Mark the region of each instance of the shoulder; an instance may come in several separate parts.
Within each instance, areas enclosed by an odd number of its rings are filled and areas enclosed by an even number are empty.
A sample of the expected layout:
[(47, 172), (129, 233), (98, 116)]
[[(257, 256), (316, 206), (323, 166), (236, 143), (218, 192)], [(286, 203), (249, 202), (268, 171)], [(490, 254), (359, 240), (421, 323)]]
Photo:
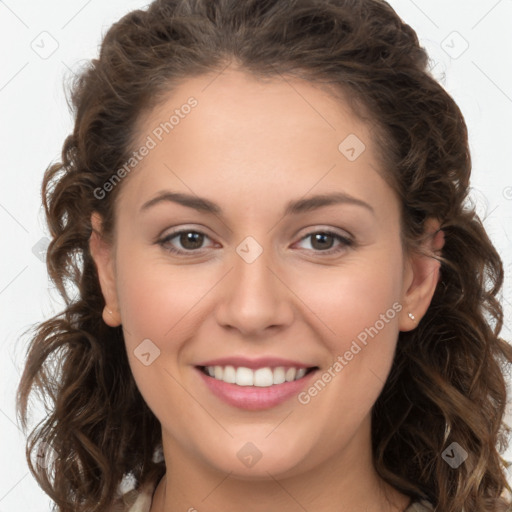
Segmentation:
[(412, 503), (404, 512), (430, 512), (434, 510), (432, 504), (426, 500), (420, 500)]
[[(414, 502), (403, 512), (434, 512), (434, 507), (428, 500), (419, 500)], [(512, 502), (504, 497), (506, 496), (501, 496), (498, 500), (496, 507), (496, 512), (510, 512), (512, 509)], [(461, 511), (464, 512), (464, 509)]]
[(135, 487), (135, 482), (127, 475), (119, 487), (118, 498), (109, 512), (150, 512), (153, 495), (159, 479), (152, 478), (142, 485)]

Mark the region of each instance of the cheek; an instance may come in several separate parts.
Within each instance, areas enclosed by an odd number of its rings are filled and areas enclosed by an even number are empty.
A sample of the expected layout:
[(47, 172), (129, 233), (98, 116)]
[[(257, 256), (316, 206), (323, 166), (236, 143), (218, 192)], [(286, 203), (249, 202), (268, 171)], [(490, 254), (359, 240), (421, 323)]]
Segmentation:
[[(315, 269), (301, 273), (300, 280), (297, 280), (297, 294), (304, 299), (305, 305), (314, 312), (326, 328), (322, 332), (330, 332), (331, 350), (338, 353), (350, 345), (350, 341), (375, 324), (379, 330), (397, 332), (398, 318), (397, 310), (401, 309), (400, 303), (402, 280), (400, 259), (380, 254), (379, 257), (374, 257), (331, 269), (327, 272), (321, 272)], [(382, 315), (384, 315), (385, 329), (382, 324)], [(394, 325), (394, 329), (387, 328)]]
[[(183, 379), (180, 373), (180, 360), (182, 349), (194, 335), (194, 313), (198, 307), (202, 298), (212, 286), (212, 276), (205, 271), (192, 271), (190, 267), (171, 266), (161, 260), (153, 262), (144, 251), (130, 250), (120, 254), (117, 260), (117, 289), (125, 342), (131, 370), (139, 390), (150, 408), (161, 422), (167, 425), (172, 425), (176, 435), (187, 430), (183, 425), (194, 421), (200, 414), (190, 401), (190, 397), (178, 383)], [(179, 417), (174, 416), (172, 411), (180, 410)], [(162, 392), (155, 393), (156, 388)]]
[(400, 302), (401, 278), (401, 265), (399, 258), (381, 256), (370, 266), (366, 260), (364, 264), (350, 266), (350, 271), (339, 270), (319, 279), (319, 274), (302, 279), (303, 287), (299, 294), (307, 298), (307, 306), (318, 315), (319, 332), (326, 333), (322, 340), (331, 357), (317, 379), (299, 398), (300, 403), (306, 404), (311, 415), (317, 417), (325, 427), (324, 435), (335, 441), (342, 442), (344, 432), (354, 432), (369, 413), (382, 390), (392, 365), (398, 334), (398, 319), (402, 306)]
[(133, 252), (120, 255), (117, 266), (118, 284), (117, 289), (123, 325), (130, 343), (136, 343), (139, 338), (152, 338), (161, 342), (165, 339), (176, 338), (193, 315), (201, 300), (215, 284), (216, 278), (207, 266), (175, 265), (167, 263), (160, 258), (149, 258), (141, 252)]
[[(329, 352), (330, 360), (326, 362), (326, 367), (319, 377), (325, 383), (317, 383), (302, 396), (303, 403), (309, 402), (316, 414), (320, 416), (325, 413), (325, 403), (333, 404), (330, 414), (349, 428), (355, 427), (369, 411), (380, 393), (390, 371), (399, 331), (398, 317), (402, 308), (400, 301), (402, 268), (400, 258), (395, 258), (395, 251), (386, 251), (372, 256), (372, 264), (367, 258), (342, 268), (333, 269), (333, 273), (303, 275), (301, 279), (302, 289), (297, 294), (307, 298), (307, 305), (320, 318), (315, 322), (319, 325), (318, 332), (324, 333), (323, 342)], [(346, 410), (352, 411), (351, 417), (346, 417)], [(339, 435), (331, 431), (332, 436)]]

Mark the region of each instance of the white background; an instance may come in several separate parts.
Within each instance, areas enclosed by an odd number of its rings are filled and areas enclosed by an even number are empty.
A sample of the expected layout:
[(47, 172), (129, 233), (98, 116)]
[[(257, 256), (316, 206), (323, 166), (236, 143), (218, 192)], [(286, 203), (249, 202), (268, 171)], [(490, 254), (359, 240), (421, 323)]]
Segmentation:
[[(0, 2), (0, 138), (2, 145), (0, 200), (0, 225), (3, 250), (0, 254), (0, 370), (2, 391), (0, 402), (0, 512), (19, 510), (43, 512), (50, 510), (48, 498), (41, 491), (28, 471), (24, 456), (24, 439), (16, 423), (14, 411), (14, 393), (20, 376), (27, 337), (22, 336), (26, 329), (59, 311), (61, 305), (55, 293), (50, 291), (44, 263), (34, 253), (33, 247), (47, 234), (41, 207), (40, 187), (44, 169), (59, 158), (64, 137), (72, 130), (72, 120), (65, 101), (63, 83), (84, 60), (96, 57), (102, 36), (110, 25), (128, 11), (145, 6), (147, 2), (122, 0), (103, 2), (96, 0), (48, 0), (44, 2), (7, 0)], [(512, 340), (511, 324), (512, 304), (512, 130), (510, 121), (512, 114), (512, 29), (512, 0), (391, 0), (391, 4), (405, 21), (416, 30), (422, 43), (431, 54), (433, 71), (461, 107), (469, 127), (474, 170), (472, 178), (474, 196), (485, 225), (504, 262), (507, 275), (503, 295), (507, 323), (501, 334), (506, 340)], [(505, 458), (512, 459), (512, 450), (508, 450)]]

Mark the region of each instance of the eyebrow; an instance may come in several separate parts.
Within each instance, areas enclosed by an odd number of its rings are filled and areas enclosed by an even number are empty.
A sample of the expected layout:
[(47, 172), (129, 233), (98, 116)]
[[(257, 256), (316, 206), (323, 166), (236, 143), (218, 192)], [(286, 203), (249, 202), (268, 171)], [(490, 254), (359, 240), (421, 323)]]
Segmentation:
[[(302, 199), (289, 201), (286, 205), (283, 216), (294, 215), (310, 211), (326, 206), (337, 204), (348, 204), (363, 207), (368, 210), (373, 214), (375, 214), (373, 207), (369, 204), (344, 192), (336, 192), (338, 193), (323, 194), (317, 195)], [(141, 212), (145, 211), (154, 206), (163, 202), (174, 202), (201, 212), (210, 213), (217, 215), (222, 215), (223, 213), (220, 206), (208, 199), (193, 195), (169, 191), (165, 190), (160, 192), (153, 198), (143, 204), (141, 208)]]

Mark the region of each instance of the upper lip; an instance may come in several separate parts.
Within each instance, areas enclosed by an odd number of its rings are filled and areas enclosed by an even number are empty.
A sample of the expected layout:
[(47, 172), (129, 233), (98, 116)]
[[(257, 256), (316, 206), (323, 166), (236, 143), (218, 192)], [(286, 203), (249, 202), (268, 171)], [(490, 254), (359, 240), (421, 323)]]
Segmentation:
[(307, 369), (316, 366), (311, 364), (305, 364), (297, 361), (274, 357), (262, 357), (255, 359), (251, 359), (244, 357), (232, 357), (226, 357), (205, 361), (198, 364), (195, 366), (225, 366), (244, 367), (252, 369), (256, 369), (266, 367), (274, 368), (277, 367), (286, 367), (303, 368)]

